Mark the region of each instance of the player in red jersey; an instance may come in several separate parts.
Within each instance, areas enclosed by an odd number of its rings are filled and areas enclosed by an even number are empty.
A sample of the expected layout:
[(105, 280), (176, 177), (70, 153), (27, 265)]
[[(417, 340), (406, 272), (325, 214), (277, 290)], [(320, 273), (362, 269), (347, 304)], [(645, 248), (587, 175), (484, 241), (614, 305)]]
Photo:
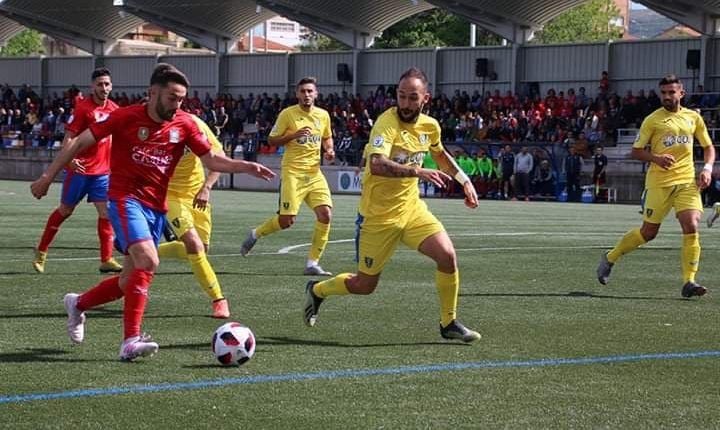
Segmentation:
[(189, 83), (184, 74), (170, 64), (158, 64), (151, 77), (148, 104), (118, 108), (105, 119), (92, 125), (64, 148), (42, 176), (31, 185), (31, 191), (36, 198), (42, 198), (47, 192), (53, 178), (64, 165), (71, 160), (76, 152), (92, 146), (100, 139), (111, 134), (115, 137), (110, 158), (112, 167), (110, 182), (108, 211), (116, 236), (116, 245), (126, 256), (121, 274), (104, 280), (83, 294), (67, 294), (63, 300), (68, 314), (67, 331), (72, 342), (79, 343), (84, 339), (85, 310), (124, 297), (123, 322), (124, 336), (119, 355), (121, 360), (130, 361), (138, 357), (153, 355), (158, 349), (158, 345), (140, 331), (148, 296), (148, 290), (158, 264), (157, 242), (164, 229), (167, 186), (176, 166), (187, 148), (197, 155), (208, 169), (219, 172), (246, 173), (267, 180), (275, 176), (271, 170), (257, 163), (229, 159), (225, 155), (211, 152), (207, 138), (189, 114), (180, 110), (180, 106), (186, 96)]
[[(111, 136), (108, 136), (80, 153), (66, 165), (60, 204), (50, 215), (36, 249), (33, 267), (38, 273), (44, 273), (48, 250), (61, 225), (72, 213), (81, 200), (87, 196), (87, 201), (94, 204), (98, 213), (97, 231), (100, 243), (100, 273), (120, 272), (122, 266), (112, 258), (113, 230), (107, 215), (107, 198)], [(112, 89), (111, 72), (105, 67), (93, 70), (91, 77), (91, 96), (78, 100), (75, 106), (73, 115), (67, 123), (63, 145), (86, 129), (90, 124), (103, 119), (118, 107), (113, 101), (108, 98)]]

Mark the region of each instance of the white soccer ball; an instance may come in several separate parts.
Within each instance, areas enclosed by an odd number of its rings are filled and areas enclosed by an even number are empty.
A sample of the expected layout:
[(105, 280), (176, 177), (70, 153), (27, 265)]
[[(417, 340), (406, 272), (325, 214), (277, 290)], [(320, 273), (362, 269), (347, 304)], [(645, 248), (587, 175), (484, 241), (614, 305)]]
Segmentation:
[(212, 339), (212, 349), (218, 361), (225, 366), (240, 366), (247, 362), (254, 355), (256, 343), (254, 335), (249, 328), (237, 322), (229, 322), (219, 327), (215, 332)]

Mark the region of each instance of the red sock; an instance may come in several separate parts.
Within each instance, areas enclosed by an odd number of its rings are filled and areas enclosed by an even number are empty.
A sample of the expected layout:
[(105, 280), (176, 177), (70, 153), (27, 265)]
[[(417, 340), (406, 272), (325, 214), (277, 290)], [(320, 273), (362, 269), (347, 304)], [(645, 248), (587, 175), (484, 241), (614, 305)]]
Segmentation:
[(134, 269), (131, 273), (125, 287), (125, 297), (123, 313), (124, 333), (124, 339), (141, 335), (141, 325), (148, 297), (148, 290), (153, 279), (154, 273), (149, 271), (138, 269)]
[(81, 311), (84, 311), (103, 304), (111, 302), (123, 297), (123, 292), (119, 286), (119, 276), (113, 276), (103, 280), (97, 285), (79, 296), (76, 307)]
[(67, 217), (63, 216), (57, 208), (50, 215), (48, 219), (38, 247), (38, 250), (42, 252), (47, 252), (50, 244), (53, 240), (58, 231), (60, 226), (64, 221)]
[(99, 239), (100, 245), (100, 256), (101, 262), (106, 262), (112, 258), (113, 240), (114, 239), (112, 226), (110, 222), (107, 218), (98, 218), (97, 227), (97, 231)]

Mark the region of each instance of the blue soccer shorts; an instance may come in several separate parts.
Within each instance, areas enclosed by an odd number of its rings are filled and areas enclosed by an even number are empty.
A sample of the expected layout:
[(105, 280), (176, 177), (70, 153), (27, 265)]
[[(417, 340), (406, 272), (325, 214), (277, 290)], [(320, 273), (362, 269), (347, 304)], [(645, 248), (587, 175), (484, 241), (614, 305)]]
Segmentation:
[(99, 202), (104, 202), (108, 200), (107, 196), (108, 192), (109, 179), (109, 175), (86, 175), (77, 173), (66, 169), (61, 196), (61, 202), (66, 205), (74, 207), (87, 195), (87, 201), (92, 203)]
[(110, 200), (108, 206), (108, 215), (115, 233), (115, 248), (127, 256), (129, 247), (133, 244), (149, 240), (153, 241), (156, 248), (163, 233), (165, 222), (165, 218), (164, 213), (143, 205), (135, 199), (130, 198), (121, 200)]

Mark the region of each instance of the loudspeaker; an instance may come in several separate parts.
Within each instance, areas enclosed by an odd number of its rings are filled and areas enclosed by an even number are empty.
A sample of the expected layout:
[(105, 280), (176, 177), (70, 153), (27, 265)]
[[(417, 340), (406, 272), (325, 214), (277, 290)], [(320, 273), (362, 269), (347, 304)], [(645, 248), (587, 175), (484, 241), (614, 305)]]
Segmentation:
[(489, 74), (489, 60), (486, 58), (477, 58), (475, 64), (475, 73), (477, 77), (486, 78)]
[(347, 63), (337, 63), (337, 80), (341, 82), (347, 82), (352, 83), (353, 80), (352, 73)]
[(687, 51), (686, 62), (687, 69), (692, 70), (697, 70), (700, 68), (700, 64), (701, 60), (700, 55), (701, 51), (697, 49), (690, 49)]

